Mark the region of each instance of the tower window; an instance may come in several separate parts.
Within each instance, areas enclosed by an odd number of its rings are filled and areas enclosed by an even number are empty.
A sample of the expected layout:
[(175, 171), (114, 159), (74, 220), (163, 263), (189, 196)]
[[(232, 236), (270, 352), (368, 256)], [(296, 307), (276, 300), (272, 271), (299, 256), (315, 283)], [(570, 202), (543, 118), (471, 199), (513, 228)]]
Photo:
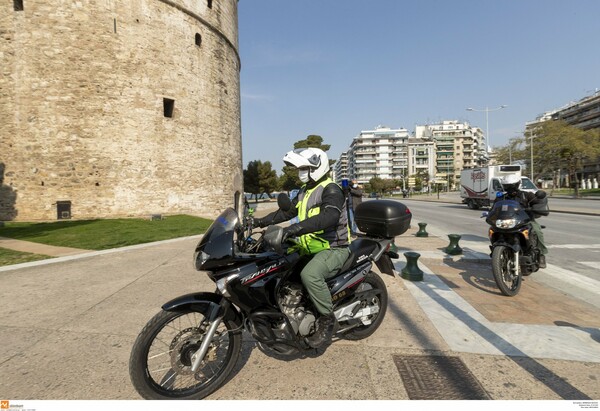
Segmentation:
[(13, 0), (14, 10), (15, 11), (23, 11), (24, 9), (24, 7), (23, 0)]
[(174, 106), (175, 100), (167, 98), (163, 98), (164, 117), (171, 118), (173, 117)]
[(213, 4), (212, 0), (207, 0), (208, 9), (209, 8), (213, 9), (212, 8), (212, 2)]
[(196, 46), (200, 47), (202, 42), (202, 36), (198, 33), (196, 33), (195, 36), (195, 42)]

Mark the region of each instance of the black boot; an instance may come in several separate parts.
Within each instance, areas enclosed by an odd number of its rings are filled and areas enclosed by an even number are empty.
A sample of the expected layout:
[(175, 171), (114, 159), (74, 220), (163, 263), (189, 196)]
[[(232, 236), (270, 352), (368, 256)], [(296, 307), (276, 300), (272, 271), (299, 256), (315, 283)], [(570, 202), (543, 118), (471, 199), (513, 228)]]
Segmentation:
[(539, 268), (541, 269), (545, 269), (547, 267), (546, 262), (545, 256), (544, 255), (540, 255), (539, 260)]
[(337, 325), (337, 321), (334, 314), (330, 313), (331, 314), (322, 315), (317, 319), (316, 324), (316, 329), (314, 333), (308, 337), (306, 337), (306, 340), (310, 346), (314, 348), (318, 348), (325, 345), (329, 345)]

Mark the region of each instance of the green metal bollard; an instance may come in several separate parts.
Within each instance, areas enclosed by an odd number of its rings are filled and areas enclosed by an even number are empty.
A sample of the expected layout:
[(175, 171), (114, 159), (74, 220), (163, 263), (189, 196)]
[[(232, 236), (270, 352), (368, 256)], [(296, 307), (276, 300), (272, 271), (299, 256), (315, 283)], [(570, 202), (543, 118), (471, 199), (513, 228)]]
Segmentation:
[(457, 255), (462, 254), (463, 250), (462, 249), (459, 245), (458, 243), (461, 237), (461, 235), (455, 234), (448, 234), (449, 240), (450, 238), (450, 244), (443, 250), (448, 254), (453, 255)]
[(416, 234), (416, 237), (428, 237), (428, 233), (427, 233), (425, 228), (427, 224), (422, 222), (417, 224), (419, 225), (419, 230)]
[(410, 281), (423, 281), (423, 271), (419, 269), (417, 261), (421, 254), (414, 252), (405, 252), (404, 255), (406, 258), (407, 262), (406, 266), (402, 269), (401, 273), (401, 277)]

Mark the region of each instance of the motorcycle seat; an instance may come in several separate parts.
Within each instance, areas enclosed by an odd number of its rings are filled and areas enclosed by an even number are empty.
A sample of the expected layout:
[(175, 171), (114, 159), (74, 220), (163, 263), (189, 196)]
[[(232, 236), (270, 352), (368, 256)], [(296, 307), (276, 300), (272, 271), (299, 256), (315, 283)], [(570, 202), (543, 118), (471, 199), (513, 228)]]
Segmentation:
[[(356, 239), (349, 245), (350, 254), (348, 258), (338, 272), (341, 273), (347, 271), (357, 263), (358, 258), (365, 255), (370, 256), (377, 246), (378, 244), (377, 242), (367, 239)], [(361, 261), (367, 261), (366, 258)]]

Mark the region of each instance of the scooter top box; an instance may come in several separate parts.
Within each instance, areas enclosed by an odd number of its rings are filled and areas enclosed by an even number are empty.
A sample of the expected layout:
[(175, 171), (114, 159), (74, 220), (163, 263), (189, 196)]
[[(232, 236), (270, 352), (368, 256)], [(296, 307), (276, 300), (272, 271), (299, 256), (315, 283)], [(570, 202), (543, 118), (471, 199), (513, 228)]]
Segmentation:
[(400, 202), (391, 200), (371, 200), (362, 202), (356, 209), (354, 218), (359, 230), (369, 235), (391, 238), (402, 234), (407, 231), (410, 226), (412, 215), (408, 207)]

